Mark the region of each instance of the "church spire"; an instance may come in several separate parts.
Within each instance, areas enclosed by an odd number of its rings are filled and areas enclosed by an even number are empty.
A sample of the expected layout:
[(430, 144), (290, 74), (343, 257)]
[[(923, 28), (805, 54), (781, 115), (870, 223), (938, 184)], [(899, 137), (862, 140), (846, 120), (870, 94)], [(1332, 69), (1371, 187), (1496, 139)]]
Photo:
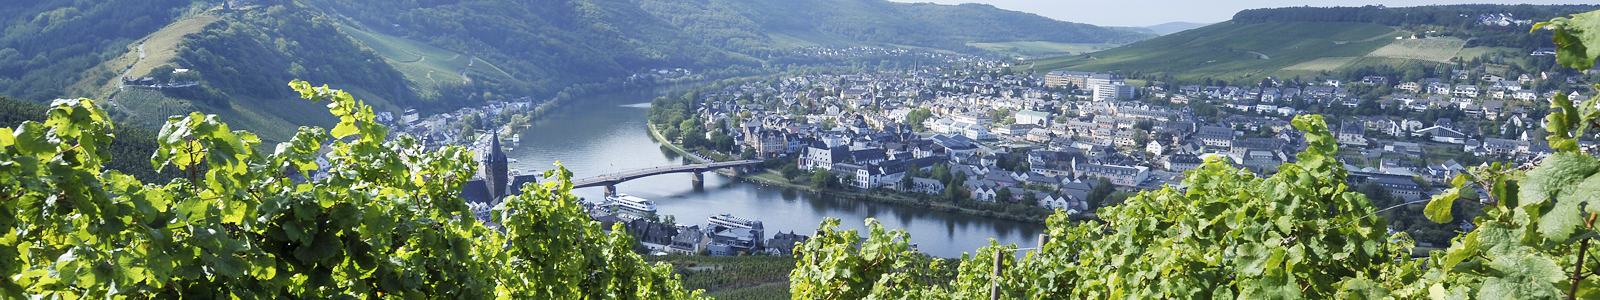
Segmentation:
[(507, 186), (510, 182), (507, 158), (500, 146), (498, 134), (498, 130), (493, 130), (488, 152), (484, 159), (483, 166), (491, 198), (498, 200), (507, 195)]

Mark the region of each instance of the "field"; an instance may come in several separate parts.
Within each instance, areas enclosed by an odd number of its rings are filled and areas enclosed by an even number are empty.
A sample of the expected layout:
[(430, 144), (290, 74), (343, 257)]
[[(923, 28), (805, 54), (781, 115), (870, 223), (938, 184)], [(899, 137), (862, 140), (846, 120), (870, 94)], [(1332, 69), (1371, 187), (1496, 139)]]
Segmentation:
[(1054, 70), (1138, 72), (1169, 75), (1176, 79), (1214, 78), (1228, 80), (1257, 80), (1265, 76), (1289, 76), (1340, 67), (1358, 57), (1362, 57), (1393, 42), (1394, 37), (1406, 34), (1389, 27), (1366, 23), (1265, 23), (1243, 24), (1224, 22), (1196, 29), (1167, 35), (1117, 48), (1088, 54), (1035, 61), (1035, 70)]
[(1033, 56), (1051, 54), (1080, 54), (1094, 52), (1113, 48), (1121, 46), (1117, 44), (1095, 43), (1063, 43), (1043, 41), (1022, 41), (1018, 42), (976, 43), (967, 43), (967, 45), (987, 50), (1026, 56)]
[[(407, 79), (417, 83), (419, 88), (419, 94), (432, 94), (440, 84), (458, 84), (464, 82), (461, 71), (469, 66), (469, 56), (429, 45), (425, 43), (404, 38), (366, 31), (341, 24), (340, 29), (386, 59), (395, 69), (403, 73)], [(482, 60), (476, 60), (467, 72), (468, 77), (480, 76), (511, 77), (508, 73)]]
[(1325, 57), (1301, 63), (1284, 68), (1284, 70), (1298, 70), (1321, 71), (1329, 71), (1336, 70), (1344, 66), (1357, 59), (1357, 57)]
[(1412, 39), (1396, 40), (1388, 45), (1371, 52), (1368, 56), (1425, 60), (1437, 62), (1447, 62), (1458, 54), (1466, 43), (1465, 39), (1453, 38), (1421, 39)]
[(1467, 48), (1464, 48), (1459, 52), (1458, 57), (1467, 60), (1474, 58), (1480, 57), (1486, 54), (1501, 53), (1510, 53), (1515, 55), (1508, 55), (1508, 57), (1524, 57), (1528, 53), (1523, 53), (1520, 49), (1507, 47), (1471, 47)]

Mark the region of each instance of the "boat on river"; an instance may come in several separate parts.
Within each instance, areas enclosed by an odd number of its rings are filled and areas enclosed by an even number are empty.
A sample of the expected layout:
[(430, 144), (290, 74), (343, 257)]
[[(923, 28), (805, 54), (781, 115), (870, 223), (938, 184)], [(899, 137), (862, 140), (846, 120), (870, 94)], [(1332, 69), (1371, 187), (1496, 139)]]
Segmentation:
[(656, 207), (654, 203), (647, 199), (622, 193), (606, 197), (606, 201), (603, 206), (610, 208), (614, 212), (627, 214), (642, 217), (656, 212)]

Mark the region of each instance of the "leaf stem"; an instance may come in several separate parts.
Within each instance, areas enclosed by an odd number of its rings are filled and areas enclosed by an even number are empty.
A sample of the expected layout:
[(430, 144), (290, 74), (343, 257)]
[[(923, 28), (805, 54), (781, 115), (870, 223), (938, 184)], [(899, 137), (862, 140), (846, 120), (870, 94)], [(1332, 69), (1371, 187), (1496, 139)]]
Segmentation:
[[(1576, 299), (1577, 291), (1581, 280), (1589, 276), (1582, 272), (1584, 262), (1591, 238), (1585, 238), (1580, 243), (1577, 261), (1575, 265), (1575, 269), (1571, 278), (1572, 282), (1569, 288), (1568, 299)], [(1593, 230), (1596, 214), (1589, 214), (1585, 224), (1587, 228)]]

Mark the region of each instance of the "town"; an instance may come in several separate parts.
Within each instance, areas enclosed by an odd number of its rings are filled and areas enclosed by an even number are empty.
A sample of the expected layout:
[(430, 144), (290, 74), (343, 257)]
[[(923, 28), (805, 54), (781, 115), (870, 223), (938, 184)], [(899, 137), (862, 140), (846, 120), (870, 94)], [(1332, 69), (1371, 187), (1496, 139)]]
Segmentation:
[[(873, 194), (923, 195), (914, 198), (947, 200), (964, 207), (1015, 212), (1021, 206), (1064, 211), (1091, 219), (1096, 208), (1112, 204), (1136, 191), (1182, 186), (1183, 172), (1201, 167), (1206, 160), (1218, 160), (1267, 178), (1307, 147), (1302, 134), (1288, 124), (1298, 114), (1323, 114), (1338, 139), (1350, 187), (1373, 185), (1394, 200), (1377, 205), (1405, 205), (1417, 209), (1467, 168), (1488, 161), (1531, 162), (1554, 152), (1543, 139), (1545, 105), (1562, 90), (1537, 90), (1542, 86), (1582, 86), (1586, 75), (1553, 71), (1530, 72), (1507, 78), (1504, 71), (1486, 67), (1440, 71), (1449, 77), (1400, 82), (1394, 77), (1370, 75), (1353, 78), (1283, 79), (1269, 77), (1246, 85), (1221, 83), (1173, 86), (1106, 73), (1053, 71), (1037, 74), (1013, 74), (1005, 62), (992, 62), (961, 67), (933, 67), (874, 73), (800, 75), (748, 81), (654, 103), (659, 106), (689, 103), (693, 111), (652, 113), (652, 123), (681, 145), (719, 155), (782, 161), (770, 173), (818, 187)], [(1100, 185), (1110, 185), (1116, 193), (1095, 192)], [(1589, 98), (1572, 92), (1571, 99), (1579, 104)], [(1424, 239), (1423, 245), (1448, 243), (1442, 240)], [(1470, 222), (1449, 225), (1470, 230)]]
[[(945, 63), (886, 71), (837, 74), (813, 73), (747, 80), (654, 101), (649, 117), (654, 131), (697, 157), (716, 160), (767, 159), (766, 179), (824, 190), (936, 203), (991, 217), (1038, 220), (1056, 210), (1091, 220), (1097, 207), (1113, 205), (1138, 191), (1182, 186), (1185, 171), (1194, 170), (1208, 160), (1218, 160), (1266, 178), (1307, 146), (1302, 134), (1289, 125), (1289, 119), (1300, 114), (1323, 114), (1338, 139), (1351, 187), (1369, 186), (1387, 193), (1385, 205), (1418, 207), (1469, 167), (1488, 161), (1530, 162), (1553, 152), (1542, 137), (1546, 101), (1561, 91), (1538, 87), (1581, 85), (1586, 75), (1546, 71), (1515, 74), (1489, 67), (1437, 70), (1440, 76), (1401, 82), (1399, 76), (1367, 75), (1350, 78), (1281, 79), (1268, 76), (1258, 82), (1176, 84), (1124, 78), (1117, 74), (1073, 71), (1015, 72), (1012, 63), (978, 58), (931, 55)], [(779, 255), (808, 237), (790, 232), (767, 238), (759, 221), (713, 215), (705, 225), (685, 225), (641, 211), (622, 211), (610, 202), (590, 203), (592, 217), (607, 224), (622, 222), (639, 237), (642, 252), (726, 255), (765, 253)], [(421, 118), (412, 110), (398, 118), (379, 112), (379, 121), (398, 124), (431, 147), (467, 143), (488, 161), (494, 134), (474, 134), (476, 127), (493, 127), (508, 135), (515, 116), (551, 101), (520, 99)], [(481, 196), (472, 209), (486, 219), (497, 196)], [(853, 55), (867, 49), (810, 49), (811, 53)], [(639, 76), (686, 76), (691, 70), (654, 70)], [(535, 181), (512, 170), (506, 183)], [(1420, 238), (1422, 245), (1445, 244), (1449, 241)], [(1468, 222), (1443, 227), (1470, 230)], [(1580, 103), (1589, 99), (1574, 92), (1570, 99)], [(492, 172), (481, 172), (479, 181), (492, 177)], [(1549, 55), (1546, 48), (1528, 55)]]

